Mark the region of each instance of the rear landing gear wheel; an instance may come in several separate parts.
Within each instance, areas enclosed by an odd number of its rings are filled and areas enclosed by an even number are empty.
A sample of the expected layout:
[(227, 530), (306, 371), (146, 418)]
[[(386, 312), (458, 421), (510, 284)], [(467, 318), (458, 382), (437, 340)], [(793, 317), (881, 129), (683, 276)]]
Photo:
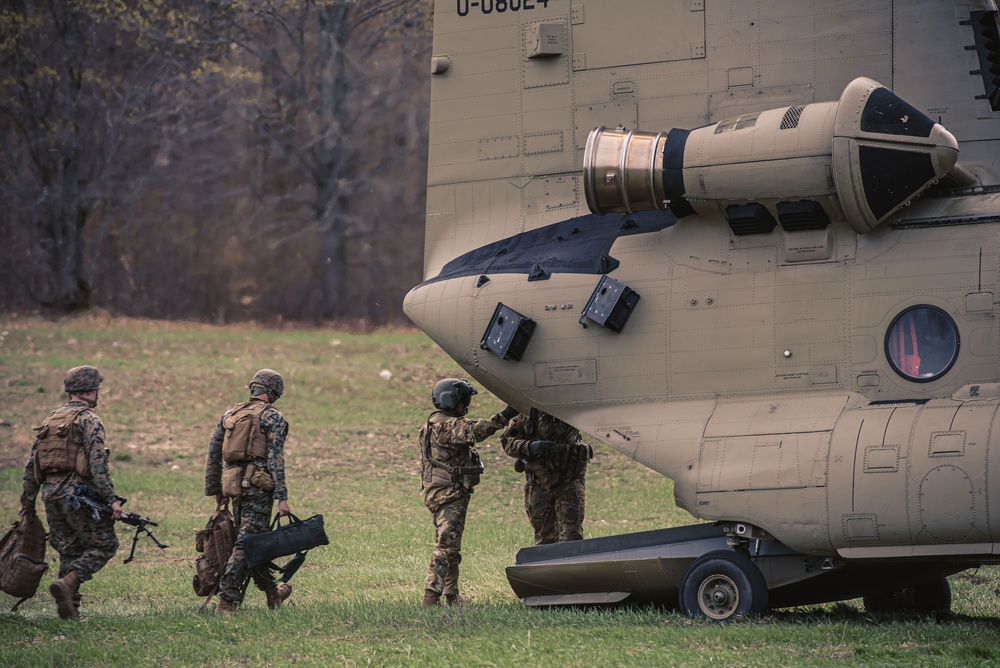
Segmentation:
[(768, 603), (768, 592), (766, 582), (760, 571), (748, 557), (732, 551), (722, 550), (709, 553), (696, 560), (689, 566), (682, 579), (679, 595), (680, 609), (686, 614), (697, 617), (703, 617), (715, 622), (724, 623), (748, 614), (766, 614)]
[(884, 592), (866, 595), (863, 599), (866, 611), (873, 613), (916, 613), (925, 615), (932, 614), (949, 614), (952, 601), (951, 590), (949, 582), (945, 577), (890, 592)]

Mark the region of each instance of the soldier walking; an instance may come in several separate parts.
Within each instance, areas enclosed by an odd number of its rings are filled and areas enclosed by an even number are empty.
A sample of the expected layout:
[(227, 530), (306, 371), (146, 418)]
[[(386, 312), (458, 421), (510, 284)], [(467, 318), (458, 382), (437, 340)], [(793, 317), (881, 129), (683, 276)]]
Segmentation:
[(585, 475), (588, 462), (593, 456), (592, 448), (581, 440), (579, 431), (570, 425), (533, 407), (528, 415), (519, 415), (513, 418), (501, 436), (502, 448), (510, 456), (515, 458), (515, 469), (525, 473), (524, 503), (526, 512), (533, 529), (536, 545), (582, 539), (585, 508)]
[(442, 595), (450, 606), (460, 603), (458, 584), (461, 544), (469, 502), (473, 489), (479, 482), (483, 467), (474, 445), (502, 429), (517, 411), (509, 406), (487, 420), (472, 420), (465, 417), (477, 392), (467, 381), (450, 378), (437, 382), (432, 391), (432, 400), (436, 409), (419, 432), (423, 497), (426, 506), (432, 515), (436, 533), (435, 544), (424, 587), (423, 607), (438, 606)]
[[(72, 367), (64, 377), (64, 390), (69, 396), (68, 403), (54, 411), (35, 429), (37, 433), (24, 470), (20, 514), (34, 514), (37, 494), (41, 491), (49, 528), (49, 542), (60, 556), (59, 577), (48, 589), (55, 600), (59, 617), (63, 619), (79, 617), (80, 584), (89, 580), (114, 556), (119, 546), (113, 522), (121, 517), (121, 505), (117, 499), (108, 467), (108, 453), (105, 447), (105, 431), (100, 418), (91, 410), (97, 406), (103, 376), (95, 366)], [(95, 521), (89, 509), (73, 503), (78, 487), (87, 488), (90, 497), (110, 505), (112, 514)]]
[(274, 499), (278, 501), (278, 511), (281, 516), (291, 515), (285, 478), (283, 450), (288, 431), (288, 425), (282, 413), (272, 405), (284, 393), (284, 382), (281, 374), (269, 369), (260, 369), (249, 382), (250, 398), (226, 411), (215, 428), (208, 450), (205, 480), (205, 496), (215, 496), (218, 505), (226, 498), (233, 499), (233, 512), (237, 527), (237, 540), (220, 582), (216, 613), (234, 613), (242, 601), (245, 581), (249, 575), (257, 587), (266, 594), (268, 607), (275, 610), (291, 595), (290, 583), (275, 582), (266, 566), (250, 569), (243, 551), (243, 540), (246, 535), (269, 531)]

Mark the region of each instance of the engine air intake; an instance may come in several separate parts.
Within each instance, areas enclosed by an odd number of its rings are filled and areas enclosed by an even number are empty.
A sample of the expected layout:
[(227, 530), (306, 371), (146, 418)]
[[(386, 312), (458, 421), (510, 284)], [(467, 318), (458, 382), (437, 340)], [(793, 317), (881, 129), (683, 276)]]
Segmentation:
[(957, 165), (958, 143), (952, 134), (881, 84), (868, 78), (857, 78), (845, 88), (838, 101), (780, 108), (738, 116), (690, 131), (678, 129), (657, 133), (599, 127), (590, 132), (584, 155), (584, 185), (587, 202), (593, 214), (670, 209), (678, 218), (693, 214), (717, 218), (724, 216), (736, 234), (770, 232), (777, 216), (785, 230), (820, 229), (836, 218), (847, 221), (859, 234), (869, 232)]

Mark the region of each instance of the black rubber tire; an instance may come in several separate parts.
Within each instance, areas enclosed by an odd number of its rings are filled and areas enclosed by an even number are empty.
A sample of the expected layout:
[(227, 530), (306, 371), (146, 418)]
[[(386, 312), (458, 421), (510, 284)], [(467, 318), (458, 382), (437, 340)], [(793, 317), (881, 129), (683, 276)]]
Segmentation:
[(725, 623), (747, 615), (761, 615), (766, 613), (768, 608), (768, 591), (766, 582), (760, 570), (747, 556), (728, 550), (709, 552), (691, 563), (683, 576), (679, 592), (679, 606), (684, 613), (694, 617), (705, 618), (718, 623)]
[(869, 594), (864, 596), (863, 600), (866, 611), (872, 613), (915, 613), (924, 615), (933, 614), (948, 614), (951, 608), (952, 598), (950, 584), (946, 576), (938, 579), (894, 591)]

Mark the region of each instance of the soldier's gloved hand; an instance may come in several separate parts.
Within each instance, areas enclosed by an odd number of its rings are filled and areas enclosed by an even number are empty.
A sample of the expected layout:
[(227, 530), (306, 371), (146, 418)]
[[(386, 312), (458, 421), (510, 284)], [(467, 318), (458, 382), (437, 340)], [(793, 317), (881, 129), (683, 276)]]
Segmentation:
[(537, 457), (543, 456), (553, 450), (557, 444), (556, 442), (543, 440), (537, 440), (529, 443), (528, 448), (528, 452), (530, 456)]
[(34, 516), (36, 513), (36, 509), (34, 505), (23, 505), (19, 511), (19, 516)]
[(500, 413), (508, 422), (512, 419), (518, 414), (518, 410), (508, 404)]

